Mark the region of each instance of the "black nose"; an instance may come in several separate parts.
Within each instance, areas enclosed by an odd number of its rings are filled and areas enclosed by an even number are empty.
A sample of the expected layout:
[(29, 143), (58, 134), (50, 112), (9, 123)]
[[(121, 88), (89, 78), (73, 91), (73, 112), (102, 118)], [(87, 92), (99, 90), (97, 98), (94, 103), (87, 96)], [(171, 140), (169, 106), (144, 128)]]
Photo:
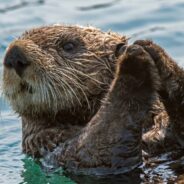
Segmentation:
[(4, 59), (4, 63), (5, 67), (12, 69), (15, 69), (16, 73), (20, 76), (22, 76), (23, 72), (28, 65), (30, 65), (30, 63), (27, 59), (25, 55), (21, 49), (17, 46), (13, 46), (10, 50), (8, 50)]

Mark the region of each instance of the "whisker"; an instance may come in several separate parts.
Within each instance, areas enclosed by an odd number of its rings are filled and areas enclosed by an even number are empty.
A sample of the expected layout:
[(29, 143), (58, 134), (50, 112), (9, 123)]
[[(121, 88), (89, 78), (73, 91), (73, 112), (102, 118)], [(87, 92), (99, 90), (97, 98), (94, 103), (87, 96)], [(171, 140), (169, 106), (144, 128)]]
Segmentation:
[[(87, 96), (84, 90), (83, 89), (84, 86), (78, 82), (74, 80), (74, 79), (69, 77), (68, 75), (64, 74), (64, 71), (62, 74), (67, 78), (73, 82), (75, 82), (73, 83), (77, 86), (76, 87), (80, 89), (83, 94), (85, 98), (89, 109), (91, 109), (89, 101)], [(67, 72), (69, 73), (74, 77), (78, 79), (78, 77), (74, 74), (68, 71)], [(82, 82), (81, 79), (80, 82)]]
[[(69, 90), (68, 92), (71, 91), (78, 101), (81, 106), (82, 106), (82, 105), (76, 93), (72, 87), (67, 83), (69, 82), (62, 80), (61, 82), (61, 76), (57, 76), (57, 77), (55, 76), (59, 74), (55, 73), (54, 72), (54, 76), (53, 76), (55, 81), (60, 82), (58, 83), (62, 82), (62, 83), (66, 85), (64, 86), (67, 86)], [(73, 101), (73, 98), (70, 99)], [(58, 79), (60, 80), (57, 80)], [(74, 106), (74, 103), (73, 104)]]
[(91, 79), (92, 80), (98, 83), (99, 84), (106, 84), (102, 82), (97, 80), (86, 74), (85, 74), (82, 72), (73, 68), (68, 68), (66, 69), (71, 70), (75, 72), (80, 74), (81, 75)]

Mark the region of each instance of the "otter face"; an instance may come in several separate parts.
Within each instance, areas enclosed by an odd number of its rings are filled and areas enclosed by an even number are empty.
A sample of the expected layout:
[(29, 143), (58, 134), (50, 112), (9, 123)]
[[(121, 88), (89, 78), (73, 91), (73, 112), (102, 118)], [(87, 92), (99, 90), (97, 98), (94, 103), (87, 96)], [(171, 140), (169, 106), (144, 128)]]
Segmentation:
[(11, 43), (7, 50), (4, 60), (3, 89), (6, 97), (7, 97), (15, 111), (22, 115), (33, 115), (50, 112), (55, 114), (59, 111), (65, 109), (78, 108), (84, 106), (89, 109), (92, 108), (92, 102), (94, 98), (105, 92), (113, 76), (115, 58), (114, 54), (117, 44), (126, 42), (126, 38), (113, 33), (105, 33), (94, 28), (88, 27), (55, 25), (53, 26), (37, 28), (24, 33), (21, 37)]

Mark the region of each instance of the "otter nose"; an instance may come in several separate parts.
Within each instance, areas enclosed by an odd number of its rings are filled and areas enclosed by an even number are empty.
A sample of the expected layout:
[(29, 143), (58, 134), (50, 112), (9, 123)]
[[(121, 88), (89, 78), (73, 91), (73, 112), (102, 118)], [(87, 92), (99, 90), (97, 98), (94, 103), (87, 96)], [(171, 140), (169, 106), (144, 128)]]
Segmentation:
[(16, 73), (21, 77), (23, 73), (23, 72), (25, 69), (30, 63), (21, 49), (17, 46), (13, 46), (12, 48), (8, 50), (6, 54), (4, 59), (4, 63), (5, 67), (9, 68), (10, 69), (15, 69)]

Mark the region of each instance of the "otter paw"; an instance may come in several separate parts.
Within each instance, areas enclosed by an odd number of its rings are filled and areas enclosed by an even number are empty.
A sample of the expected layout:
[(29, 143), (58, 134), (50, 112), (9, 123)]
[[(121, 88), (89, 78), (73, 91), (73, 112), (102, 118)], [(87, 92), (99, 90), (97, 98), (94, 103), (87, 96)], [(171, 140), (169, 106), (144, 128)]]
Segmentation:
[(166, 53), (165, 53), (164, 49), (163, 49), (152, 41), (148, 40), (138, 40), (134, 42), (134, 44), (139, 45), (145, 49), (156, 62), (157, 60), (163, 58), (161, 57), (166, 57)]
[(25, 140), (24, 145), (25, 143), (23, 151), (26, 153), (35, 157), (38, 157), (44, 155), (45, 152), (49, 151), (53, 151), (56, 146), (57, 146), (59, 141), (58, 141), (56, 132), (55, 132), (51, 130), (43, 130), (38, 133), (32, 134), (28, 136)]
[(39, 150), (38, 149), (36, 145), (35, 146), (34, 136), (36, 135), (32, 134), (28, 136), (23, 142), (23, 152), (29, 155), (33, 155), (31, 156), (36, 157), (40, 156)]
[(150, 75), (150, 68), (153, 67), (154, 69), (154, 62), (148, 53), (145, 51), (143, 47), (133, 44), (135, 45), (132, 45), (128, 46), (125, 52), (119, 59), (119, 68), (120, 68), (119, 72), (123, 74), (129, 73), (132, 77), (136, 77), (137, 81), (140, 78), (144, 77), (145, 79), (145, 75)]
[(141, 46), (137, 45), (131, 45), (127, 48), (126, 53), (127, 54), (129, 55), (127, 56), (134, 57), (138, 57), (139, 55), (139, 57), (144, 54), (145, 54), (145, 52), (143, 48)]
[(160, 78), (158, 73), (158, 69), (156, 68), (155, 63), (151, 56), (150, 55), (143, 47), (139, 45), (134, 44), (129, 46), (128, 46), (125, 52), (119, 57), (118, 64), (118, 68), (116, 76), (116, 79), (122, 79), (124, 82), (124, 86), (126, 82), (127, 87), (130, 91), (134, 92), (139, 89), (141, 89), (145, 91), (145, 88), (150, 89), (158, 90), (160, 87)]

